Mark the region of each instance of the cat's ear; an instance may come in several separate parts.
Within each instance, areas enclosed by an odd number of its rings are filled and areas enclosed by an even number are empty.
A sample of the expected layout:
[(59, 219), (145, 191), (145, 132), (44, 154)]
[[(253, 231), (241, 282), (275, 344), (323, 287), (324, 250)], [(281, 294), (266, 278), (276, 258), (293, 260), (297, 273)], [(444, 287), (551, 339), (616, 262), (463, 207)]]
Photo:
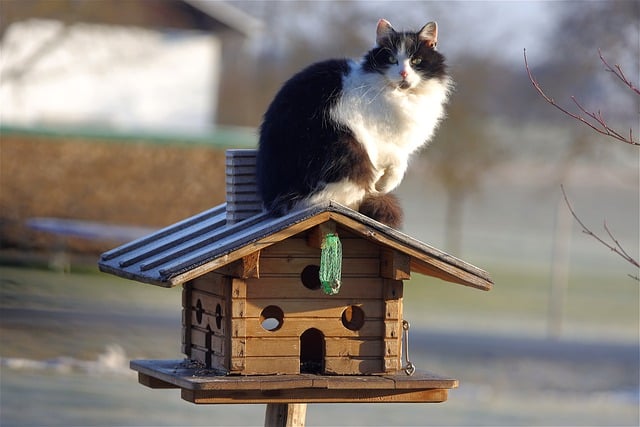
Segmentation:
[(388, 21), (384, 19), (380, 19), (378, 22), (376, 32), (376, 42), (379, 46), (382, 44), (383, 40), (388, 39), (391, 35), (395, 33), (395, 31), (391, 25)]
[(437, 45), (437, 23), (434, 21), (428, 23), (419, 31), (418, 35), (419, 39), (425, 43), (429, 47), (435, 49)]

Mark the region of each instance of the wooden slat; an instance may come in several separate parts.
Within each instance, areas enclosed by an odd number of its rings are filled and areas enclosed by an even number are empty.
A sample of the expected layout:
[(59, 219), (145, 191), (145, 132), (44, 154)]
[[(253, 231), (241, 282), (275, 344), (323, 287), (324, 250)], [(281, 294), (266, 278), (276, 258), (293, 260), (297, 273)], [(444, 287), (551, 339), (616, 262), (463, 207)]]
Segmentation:
[(382, 357), (385, 353), (385, 347), (384, 342), (380, 339), (354, 339), (346, 340), (339, 338), (330, 338), (325, 339), (327, 357), (353, 357), (357, 356), (368, 357)]
[(142, 373), (138, 373), (138, 382), (143, 385), (150, 388), (155, 389), (174, 389), (179, 388), (178, 386), (161, 380), (152, 376)]
[(391, 338), (400, 339), (402, 335), (402, 327), (400, 322), (392, 321), (384, 321), (385, 338)]
[(225, 349), (225, 338), (222, 336), (213, 334), (213, 333), (195, 328), (191, 328), (191, 345), (196, 346), (213, 351), (217, 354), (223, 354)]
[(383, 295), (385, 300), (389, 300), (402, 299), (403, 297), (403, 291), (404, 285), (402, 281), (390, 280), (386, 279), (383, 283), (384, 283), (383, 288)]
[(108, 261), (126, 254), (129, 259), (141, 248), (145, 248), (144, 253), (148, 254), (155, 252), (150, 248), (155, 248), (159, 242), (170, 241), (172, 236), (185, 230), (201, 227), (203, 223), (212, 223), (219, 227), (224, 226), (225, 208), (225, 204), (220, 204), (210, 209), (159, 230), (151, 235), (140, 238), (119, 247), (103, 253), (101, 257), (101, 261)]
[(402, 317), (402, 300), (386, 300), (384, 304), (384, 315), (386, 320), (392, 320), (399, 321)]
[[(265, 258), (260, 259), (260, 269), (261, 277), (272, 277), (276, 276), (293, 277), (298, 277), (307, 265), (319, 265), (319, 258), (305, 258), (301, 257), (291, 258)], [(380, 261), (378, 258), (343, 258), (342, 267), (342, 273), (343, 277), (379, 277)]]
[(317, 249), (321, 249), (323, 240), (327, 234), (336, 234), (336, 223), (333, 221), (329, 221), (322, 224), (320, 224), (312, 228), (308, 231), (307, 240), (307, 245), (313, 248)]
[(247, 278), (260, 278), (259, 266), (260, 252), (259, 250), (231, 263), (219, 268), (216, 272), (227, 276), (246, 279)]
[(246, 298), (247, 294), (247, 281), (242, 279), (235, 278), (231, 282), (231, 294), (232, 298)]
[[(246, 321), (245, 336), (252, 337), (298, 337), (306, 330), (312, 328), (317, 328), (321, 330), (326, 337), (371, 338), (379, 338), (385, 329), (384, 321), (376, 319), (366, 319), (363, 327), (357, 331), (352, 331), (344, 327), (340, 318), (330, 318), (323, 320), (322, 327), (319, 327), (319, 321), (315, 318), (298, 318), (293, 322), (287, 322), (286, 317), (281, 329), (273, 331), (267, 331), (261, 326), (259, 321)], [(234, 325), (236, 321), (234, 318)]]
[(328, 374), (349, 375), (358, 374), (371, 374), (383, 372), (383, 357), (374, 358), (354, 357), (350, 358), (342, 357), (325, 357), (325, 372)]
[(181, 331), (182, 341), (182, 353), (190, 358), (191, 340), (192, 311), (190, 310), (191, 302), (192, 282), (188, 282), (183, 285), (182, 296), (182, 327)]
[(232, 358), (232, 366), (234, 367), (242, 365), (242, 375), (273, 375), (299, 373), (300, 365), (300, 361), (299, 357), (292, 357), (274, 356), (272, 357), (246, 357), (239, 360), (236, 358)]
[(216, 313), (217, 306), (220, 305), (220, 309), (223, 316), (225, 315), (225, 311), (224, 307), (226, 299), (224, 297), (197, 290), (192, 290), (191, 295), (191, 301), (189, 306), (193, 309), (196, 309), (198, 306), (198, 301), (200, 301), (200, 305), (202, 309), (206, 313), (213, 315), (217, 314)]
[(196, 278), (190, 282), (193, 289), (207, 292), (211, 294), (222, 296), (226, 295), (225, 289), (226, 285), (226, 279), (220, 274), (213, 272), (211, 272)]
[(244, 391), (228, 392), (223, 394), (214, 392), (187, 390), (183, 389), (181, 393), (182, 399), (197, 404), (254, 404), (277, 403), (440, 403), (446, 401), (448, 397), (448, 389), (432, 389), (405, 391), (401, 390), (386, 390), (372, 389), (350, 390), (333, 390), (329, 393), (325, 390), (312, 389), (296, 390), (284, 390), (275, 394), (266, 392)]
[[(315, 257), (320, 258), (320, 251), (319, 247), (312, 247), (308, 245), (303, 232), (300, 235), (292, 237), (284, 241), (275, 244), (264, 249), (262, 253), (263, 257)], [(380, 253), (380, 248), (368, 240), (361, 238), (343, 238), (340, 234), (343, 256), (347, 258), (365, 258), (378, 257)]]
[(279, 295), (285, 295), (290, 298), (304, 298), (325, 299), (329, 300), (337, 298), (359, 298), (365, 294), (373, 298), (381, 298), (382, 296), (384, 279), (376, 278), (367, 278), (345, 277), (343, 279), (340, 291), (337, 295), (327, 295), (323, 293), (321, 289), (311, 290), (305, 287), (302, 283), (299, 277), (263, 277), (259, 280), (251, 279), (247, 279), (247, 298), (267, 298), (271, 297), (276, 293)]
[(209, 329), (219, 335), (223, 336), (227, 334), (228, 323), (223, 320), (220, 324), (221, 328), (219, 330), (217, 327), (217, 320), (215, 315), (206, 313), (202, 313), (201, 317), (201, 321), (202, 322), (198, 323), (198, 316), (195, 310), (190, 310), (191, 319), (191, 323), (192, 327), (197, 327), (203, 330)]
[(273, 298), (257, 299), (235, 300), (231, 303), (235, 305), (242, 304), (244, 312), (244, 317), (251, 318), (259, 318), (265, 307), (273, 305), (277, 306), (284, 312), (285, 320), (299, 318), (340, 318), (346, 307), (353, 305), (360, 307), (364, 312), (366, 318), (371, 318), (382, 319), (385, 315), (381, 302), (378, 300), (364, 297), (360, 299), (346, 299), (333, 297), (333, 299), (297, 299), (281, 297), (277, 293)]
[(381, 251), (380, 274), (384, 278), (396, 280), (407, 280), (411, 278), (410, 261), (411, 258), (407, 255), (396, 250), (386, 249)]
[(304, 233), (299, 234), (301, 235), (291, 237), (285, 241), (279, 242), (262, 250), (262, 258), (285, 257), (304, 257), (319, 258), (321, 252), (319, 248), (310, 247), (307, 243), (307, 241), (304, 237)]
[[(272, 356), (299, 357), (300, 351), (300, 339), (296, 337), (268, 338), (263, 337), (259, 338), (254, 338), (248, 337), (246, 340), (246, 354), (257, 357), (268, 356)], [(239, 356), (234, 353), (234, 357)]]
[(242, 358), (248, 354), (247, 349), (248, 339), (232, 338), (231, 341), (231, 351), (230, 358), (235, 358), (233, 357)]
[(401, 343), (402, 343), (401, 339), (391, 338), (386, 338), (383, 342), (383, 353), (385, 357), (400, 357), (402, 349)]
[(384, 371), (387, 372), (396, 372), (403, 368), (402, 367), (401, 360), (397, 357), (385, 357), (384, 360)]
[(244, 307), (246, 302), (247, 284), (245, 280), (236, 278), (231, 280), (231, 291), (232, 299), (228, 302), (231, 315), (230, 319), (231, 327), (230, 348), (230, 352), (227, 362), (230, 366), (230, 372), (244, 373), (246, 356), (246, 327), (247, 327)]
[(385, 280), (383, 293), (385, 297), (384, 301), (385, 313), (385, 339), (384, 372), (393, 372), (401, 369), (402, 333), (403, 311), (403, 301), (402, 297), (403, 291), (403, 282), (398, 280)]
[[(325, 352), (327, 357), (368, 357), (399, 356), (399, 349), (397, 345), (389, 344), (389, 354), (386, 353), (386, 341), (378, 339), (353, 339), (347, 340), (329, 337), (325, 341)], [(300, 341), (298, 337), (266, 338), (262, 337), (258, 338), (247, 337), (245, 346), (247, 354), (258, 357), (271, 356), (285, 356), (298, 357), (300, 353)], [(239, 357), (240, 355), (233, 352), (233, 357)], [(388, 341), (390, 344), (393, 340)]]

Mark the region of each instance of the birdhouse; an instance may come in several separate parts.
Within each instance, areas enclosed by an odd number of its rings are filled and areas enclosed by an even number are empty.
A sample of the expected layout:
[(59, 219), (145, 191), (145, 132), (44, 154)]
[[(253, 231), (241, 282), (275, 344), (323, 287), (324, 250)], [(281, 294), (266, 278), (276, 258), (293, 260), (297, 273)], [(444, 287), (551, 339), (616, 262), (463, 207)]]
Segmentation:
[(198, 403), (293, 401), (350, 401), (366, 399), (389, 399), (393, 401), (441, 401), (446, 399), (446, 390), (456, 386), (458, 381), (420, 372), (410, 377), (414, 369), (406, 353), (408, 325), (403, 316), (403, 282), (416, 273), (488, 291), (493, 283), (486, 272), (343, 206), (330, 202), (275, 217), (263, 212), (257, 195), (255, 177), (255, 150), (227, 150), (227, 202), (221, 205), (103, 254), (99, 264), (101, 271), (163, 287), (182, 286), (182, 345), (185, 361), (134, 361), (131, 366), (140, 373), (140, 381), (150, 386), (182, 388), (185, 399)]

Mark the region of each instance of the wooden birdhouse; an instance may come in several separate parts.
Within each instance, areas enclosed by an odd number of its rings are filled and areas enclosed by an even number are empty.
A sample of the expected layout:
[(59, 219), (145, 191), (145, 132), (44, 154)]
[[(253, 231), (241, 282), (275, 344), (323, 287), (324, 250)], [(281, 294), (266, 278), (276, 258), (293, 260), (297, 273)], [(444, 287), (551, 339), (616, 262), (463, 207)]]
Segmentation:
[(331, 202), (275, 217), (263, 213), (256, 195), (255, 172), (255, 150), (228, 150), (227, 155), (227, 203), (221, 205), (103, 254), (99, 264), (101, 271), (164, 287), (182, 286), (182, 348), (187, 361), (134, 361), (131, 366), (140, 372), (140, 381), (150, 386), (182, 388), (185, 399), (198, 403), (300, 401), (381, 401), (446, 401), (446, 390), (457, 385), (457, 381), (423, 373), (412, 376), (413, 367), (403, 352), (408, 326), (403, 316), (403, 281), (417, 273), (488, 291), (493, 284), (486, 272), (345, 207)]

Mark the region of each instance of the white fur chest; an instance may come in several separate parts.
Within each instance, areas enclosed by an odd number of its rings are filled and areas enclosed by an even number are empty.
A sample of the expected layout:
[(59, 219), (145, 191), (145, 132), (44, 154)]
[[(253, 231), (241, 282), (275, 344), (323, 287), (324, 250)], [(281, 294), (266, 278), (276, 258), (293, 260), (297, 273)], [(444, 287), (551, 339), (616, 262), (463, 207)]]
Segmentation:
[(433, 135), (434, 131), (444, 114), (443, 105), (448, 97), (448, 84), (437, 80), (423, 82), (419, 88), (407, 91), (399, 89), (390, 83), (386, 77), (377, 73), (364, 73), (357, 64), (352, 63), (350, 73), (343, 78), (343, 89), (341, 98), (331, 112), (332, 119), (348, 127), (365, 147), (380, 176), (389, 168), (400, 168), (403, 176), (410, 154), (428, 142)]

